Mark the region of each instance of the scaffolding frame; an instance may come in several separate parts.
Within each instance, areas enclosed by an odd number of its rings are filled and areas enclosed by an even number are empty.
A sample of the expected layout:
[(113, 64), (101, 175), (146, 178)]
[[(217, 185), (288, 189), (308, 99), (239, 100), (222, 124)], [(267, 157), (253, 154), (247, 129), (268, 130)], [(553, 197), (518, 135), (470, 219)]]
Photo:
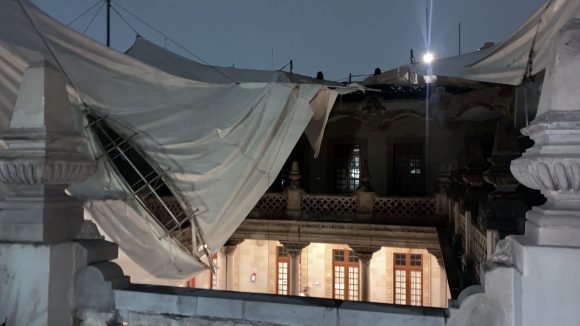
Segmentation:
[[(92, 133), (102, 152), (95, 159), (106, 159), (128, 189), (132, 197), (136, 200), (165, 232), (159, 239), (170, 236), (184, 249), (195, 255), (199, 262), (205, 265), (215, 274), (218, 269), (213, 262), (196, 217), (197, 209), (193, 210), (172, 184), (166, 175), (167, 170), (163, 170), (156, 166), (139, 147), (134, 144), (133, 140), (138, 134), (133, 131), (130, 136), (125, 137), (107, 124), (107, 117), (98, 115), (91, 110), (87, 108), (84, 112), (89, 123), (84, 127)], [(177, 211), (172, 211), (159, 194), (163, 188), (170, 193), (171, 197), (175, 198), (179, 206)], [(187, 248), (179, 241), (178, 237), (192, 228), (196, 231), (191, 234), (192, 242), (192, 249)], [(157, 207), (161, 207), (163, 212), (169, 219), (165, 221), (153, 210), (148, 202), (149, 198), (154, 201)], [(124, 162), (125, 166), (136, 180), (132, 183), (125, 174), (121, 173), (119, 166), (119, 159)], [(209, 259), (207, 264), (201, 260), (200, 251)], [(201, 242), (201, 250), (197, 250), (196, 244)], [(143, 173), (142, 169), (149, 170)], [(175, 231), (181, 231), (175, 235)]]

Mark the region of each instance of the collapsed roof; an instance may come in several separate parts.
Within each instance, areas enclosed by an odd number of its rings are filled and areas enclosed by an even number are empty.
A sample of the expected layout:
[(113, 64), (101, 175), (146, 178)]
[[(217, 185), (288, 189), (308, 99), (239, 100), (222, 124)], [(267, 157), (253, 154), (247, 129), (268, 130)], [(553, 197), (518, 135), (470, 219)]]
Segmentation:
[[(196, 81), (167, 73), (126, 55), (119, 53), (81, 35), (49, 17), (27, 0), (1, 0), (0, 5), (0, 132), (8, 127), (16, 98), (19, 94), (19, 85), (27, 68), (41, 61), (47, 61), (63, 70), (67, 77), (70, 103), (80, 110), (87, 109), (98, 118), (105, 118), (116, 133), (130, 137), (130, 141), (163, 176), (165, 181), (182, 205), (196, 221), (193, 232), (201, 235), (205, 242), (197, 245), (218, 250), (235, 230), (275, 179), (295, 144), (304, 131), (317, 151), (320, 145), (326, 120), (338, 93), (321, 84), (274, 83), (269, 79), (262, 82), (213, 84)], [(182, 248), (136, 201), (131, 190), (122, 182), (109, 161), (100, 158), (98, 174), (82, 184), (71, 187), (73, 193), (88, 201), (87, 210), (108, 237), (119, 244), (120, 249), (153, 278), (183, 280), (204, 268), (195, 249), (193, 255)], [(95, 159), (101, 156), (94, 135), (88, 134)]]

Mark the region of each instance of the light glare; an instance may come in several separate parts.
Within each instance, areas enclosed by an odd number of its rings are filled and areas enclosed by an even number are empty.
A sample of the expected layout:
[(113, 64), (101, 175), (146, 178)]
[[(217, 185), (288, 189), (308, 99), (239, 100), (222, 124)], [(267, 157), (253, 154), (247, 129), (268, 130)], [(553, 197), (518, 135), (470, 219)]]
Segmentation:
[(432, 64), (431, 63), (434, 59), (434, 57), (432, 53), (430, 52), (426, 52), (428, 53), (425, 53), (423, 57), (423, 61), (428, 64)]

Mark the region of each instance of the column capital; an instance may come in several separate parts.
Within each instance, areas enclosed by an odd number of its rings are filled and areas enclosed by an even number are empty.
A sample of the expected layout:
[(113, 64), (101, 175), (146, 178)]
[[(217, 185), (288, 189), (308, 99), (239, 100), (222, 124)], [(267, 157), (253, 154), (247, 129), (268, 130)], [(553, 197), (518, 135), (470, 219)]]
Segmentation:
[(356, 254), (360, 262), (366, 263), (366, 264), (370, 263), (371, 257), (372, 259), (373, 254), (381, 249), (381, 247), (361, 246), (349, 246)]
[(289, 254), (290, 256), (294, 258), (299, 256), (301, 252), (301, 250), (308, 246), (311, 242), (280, 242), (284, 247)]
[(245, 240), (243, 239), (228, 239), (222, 248), (223, 253), (227, 255), (230, 255), (234, 253), (238, 245), (242, 243)]

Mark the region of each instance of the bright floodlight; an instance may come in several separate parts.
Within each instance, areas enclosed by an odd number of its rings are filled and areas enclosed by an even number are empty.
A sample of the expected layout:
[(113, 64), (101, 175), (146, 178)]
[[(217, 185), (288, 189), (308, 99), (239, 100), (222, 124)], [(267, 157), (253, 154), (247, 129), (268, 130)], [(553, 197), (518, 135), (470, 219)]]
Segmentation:
[(426, 52), (428, 53), (425, 53), (423, 57), (423, 61), (428, 64), (432, 64), (431, 63), (434, 59), (434, 57), (432, 53), (430, 52)]

